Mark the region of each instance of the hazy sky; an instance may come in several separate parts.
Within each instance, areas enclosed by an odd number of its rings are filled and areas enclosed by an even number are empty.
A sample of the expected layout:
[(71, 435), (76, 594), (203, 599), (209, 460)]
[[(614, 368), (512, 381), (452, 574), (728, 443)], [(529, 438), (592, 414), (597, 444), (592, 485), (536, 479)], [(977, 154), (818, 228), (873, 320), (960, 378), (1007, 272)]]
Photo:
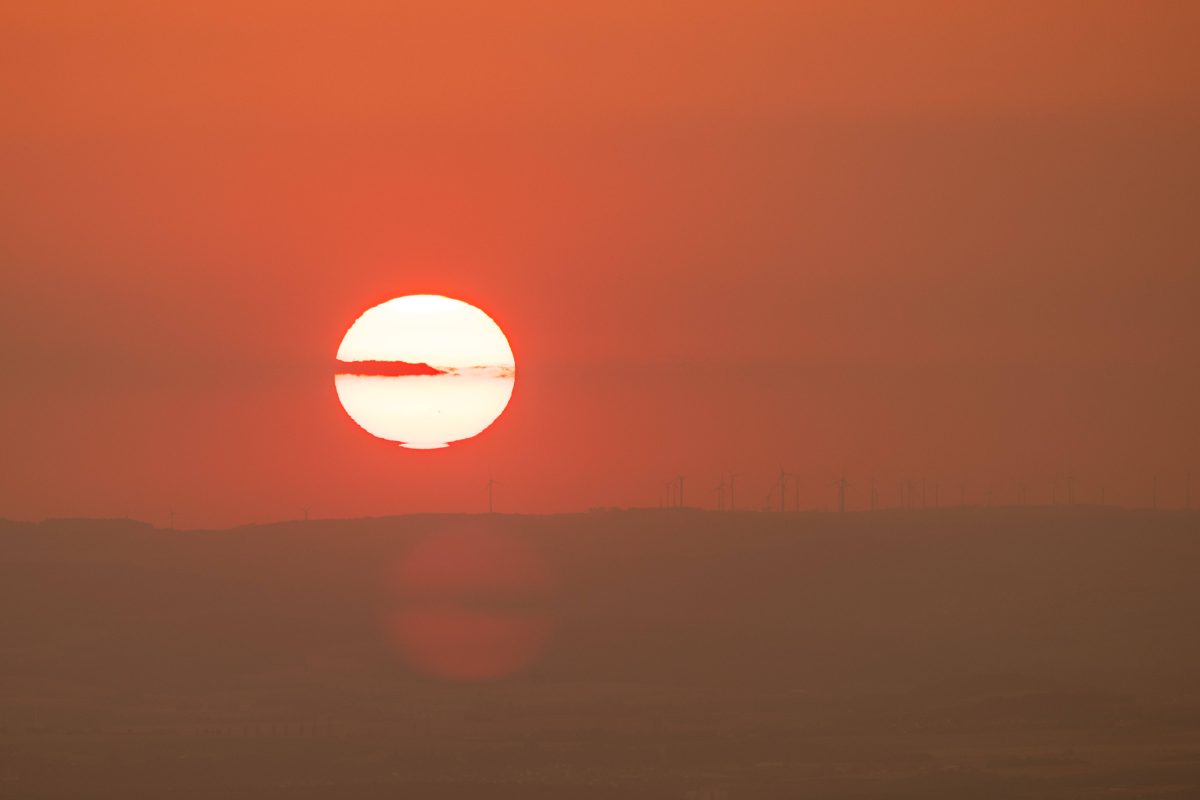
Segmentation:
[[(739, 502), (759, 507), (780, 464), (800, 474), (803, 505), (831, 503), (835, 475), (848, 471), (855, 504), (872, 474), (888, 504), (902, 478), (937, 480), (946, 496), (1009, 497), (1016, 480), (1044, 499), (1051, 479), (1075, 476), (1081, 494), (1105, 485), (1112, 501), (1149, 503), (1151, 475), (1161, 471), (1164, 503), (1182, 503), (1184, 470), (1200, 466), (1200, 150), (1200, 6), (1192, 2), (954, 2), (314, 4), (8, 3), (0, 12), (0, 256), (3, 266), (0, 517), (112, 513), (197, 526), (297, 516), (484, 509), (490, 468), (499, 510), (550, 511), (611, 504), (655, 504), (669, 475), (688, 474), (688, 501), (711, 503), (719, 471), (743, 471)], [(510, 410), (481, 438), (437, 453), (411, 453), (366, 436), (339, 408), (331, 363), (345, 329), (365, 308), (397, 295), (424, 292), (454, 295), (484, 308), (509, 334), (520, 374)]]

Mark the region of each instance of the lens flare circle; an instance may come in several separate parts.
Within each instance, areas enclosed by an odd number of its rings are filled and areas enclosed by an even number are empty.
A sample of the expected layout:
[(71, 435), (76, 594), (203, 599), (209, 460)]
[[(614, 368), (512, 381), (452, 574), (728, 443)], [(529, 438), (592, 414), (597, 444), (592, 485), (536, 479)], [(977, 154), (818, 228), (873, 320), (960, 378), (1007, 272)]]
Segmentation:
[(411, 667), (429, 676), (451, 681), (474, 682), (497, 680), (526, 671), (541, 659), (556, 626), (555, 605), (558, 585), (544, 557), (532, 541), (516, 533), (495, 530), (476, 523), (437, 530), (417, 541), (399, 560), (393, 573), (392, 604), (384, 618), (385, 633)]

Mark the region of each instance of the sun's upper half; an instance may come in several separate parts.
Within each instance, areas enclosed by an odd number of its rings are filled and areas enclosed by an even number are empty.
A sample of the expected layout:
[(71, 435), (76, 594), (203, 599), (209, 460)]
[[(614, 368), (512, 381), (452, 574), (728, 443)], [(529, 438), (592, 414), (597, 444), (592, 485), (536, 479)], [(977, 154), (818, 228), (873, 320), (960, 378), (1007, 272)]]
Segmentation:
[(337, 352), (337, 359), (344, 362), (365, 361), (398, 361), (416, 364), (426, 364), (442, 369), (459, 369), (477, 367), (515, 368), (515, 359), (507, 338), (498, 325), (483, 311), (463, 301), (436, 295), (409, 295), (387, 301), (364, 312), (347, 331)]

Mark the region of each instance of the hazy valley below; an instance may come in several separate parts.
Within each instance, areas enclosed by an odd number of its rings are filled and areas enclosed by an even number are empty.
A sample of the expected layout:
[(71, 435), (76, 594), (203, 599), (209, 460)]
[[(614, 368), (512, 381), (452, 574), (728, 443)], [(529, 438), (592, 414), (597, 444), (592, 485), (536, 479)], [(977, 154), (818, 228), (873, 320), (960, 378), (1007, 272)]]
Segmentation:
[[(439, 515), (281, 523), (216, 531), (171, 531), (126, 521), (0, 522), (0, 797), (656, 797), (985, 798), (1194, 797), (1200, 789), (1200, 646), (1194, 623), (1200, 604), (1200, 514), (1064, 507), (947, 509), (846, 514), (719, 513), (671, 509), (547, 516)], [(479, 559), (443, 558), (426, 544), (464, 532), (498, 544)], [(463, 680), (462, 669), (492, 670), (488, 680)]]

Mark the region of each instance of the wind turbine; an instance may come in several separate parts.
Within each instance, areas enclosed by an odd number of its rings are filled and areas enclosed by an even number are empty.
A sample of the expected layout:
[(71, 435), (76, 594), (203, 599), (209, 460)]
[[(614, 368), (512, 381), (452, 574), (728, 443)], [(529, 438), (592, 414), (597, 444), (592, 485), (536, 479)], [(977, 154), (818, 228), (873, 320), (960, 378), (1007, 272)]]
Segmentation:
[(717, 492), (717, 510), (724, 510), (725, 478), (722, 476), (721, 480), (718, 486), (714, 487), (713, 491)]
[(850, 486), (844, 474), (834, 483), (838, 487), (839, 509), (839, 513), (844, 515), (845, 509), (845, 499), (846, 489), (850, 487)]
[(786, 511), (786, 480), (790, 475), (790, 473), (786, 473), (781, 465), (779, 471), (779, 493), (780, 513)]
[(487, 483), (488, 495), (488, 512), (493, 514), (493, 488), (498, 482), (494, 480), (490, 472)]
[(729, 508), (732, 512), (736, 510), (734, 490), (736, 478), (744, 475), (741, 473), (730, 473), (729, 478)]

